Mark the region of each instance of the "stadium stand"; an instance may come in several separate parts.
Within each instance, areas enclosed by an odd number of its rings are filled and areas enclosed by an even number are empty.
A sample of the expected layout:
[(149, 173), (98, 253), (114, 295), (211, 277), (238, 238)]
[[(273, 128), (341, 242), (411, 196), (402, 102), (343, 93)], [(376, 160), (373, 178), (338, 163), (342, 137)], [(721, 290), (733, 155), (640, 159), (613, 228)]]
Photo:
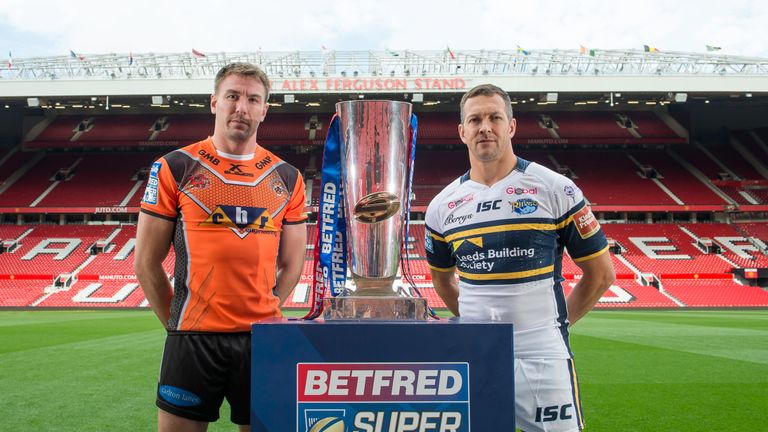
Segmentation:
[[(551, 153), (559, 164), (567, 166), (576, 176), (575, 180), (584, 193), (587, 199), (594, 205), (606, 204), (645, 205), (650, 203), (672, 205), (676, 204), (672, 197), (654, 183), (651, 179), (641, 177), (638, 166), (622, 151), (588, 150), (579, 150), (555, 152)], [(612, 179), (608, 183), (605, 179)]]
[(705, 254), (694, 246), (695, 240), (674, 224), (605, 224), (603, 228), (607, 236), (617, 241), (624, 250), (622, 257), (644, 273), (651, 273), (662, 277), (669, 274), (675, 275), (706, 276), (720, 277), (729, 273), (734, 266), (717, 254)]
[(673, 195), (683, 204), (725, 204), (724, 200), (718, 196), (685, 168), (669, 157), (669, 155), (659, 151), (634, 151), (629, 153), (633, 157), (642, 165), (647, 165), (653, 168), (658, 174), (660, 178), (657, 180)]
[(744, 286), (731, 281), (719, 280), (661, 280), (665, 291), (689, 307), (763, 307), (768, 306), (768, 290), (757, 287)]
[[(539, 110), (516, 105), (517, 133), (513, 139), (516, 154), (573, 178), (594, 208), (609, 207), (607, 223), (602, 224), (608, 237), (616, 243), (612, 260), (618, 279), (596, 307), (613, 308), (768, 307), (766, 289), (741, 285), (732, 278), (734, 268), (768, 268), (768, 224), (764, 221), (768, 206), (768, 127), (739, 130), (723, 129), (715, 138), (699, 141), (679, 131), (691, 121), (677, 113), (636, 109)], [(214, 128), (211, 114), (117, 114), (112, 111), (106, 114), (52, 115), (41, 121), (23, 143), (0, 148), (0, 205), (6, 213), (0, 228), (0, 307), (147, 307), (133, 272), (133, 251), (136, 232), (135, 215), (99, 216), (99, 207), (134, 212), (141, 200), (148, 167), (162, 154), (208, 136)], [(416, 104), (419, 126), (412, 209), (416, 220), (442, 188), (468, 170), (467, 151), (457, 134), (458, 113), (432, 111)], [(308, 211), (313, 212), (318, 202), (323, 143), (332, 114), (304, 112), (299, 107), (273, 114), (259, 127), (259, 142), (304, 173), (309, 193)], [(413, 223), (407, 249), (412, 278), (432, 307), (444, 307), (431, 284), (431, 274), (425, 258), (423, 222)], [(308, 223), (308, 238), (300, 284), (285, 304), (288, 308), (308, 307), (316, 226)], [(562, 265), (563, 285), (567, 293), (583, 274), (566, 253)], [(77, 224), (54, 224), (57, 214), (47, 215), (49, 208), (66, 213), (68, 208), (90, 208)], [(706, 206), (706, 223), (695, 223), (696, 215), (687, 214), (682, 223), (672, 223), (668, 211), (687, 212), (687, 206)], [(730, 213), (743, 206), (754, 207), (752, 222), (722, 223), (739, 219)], [(162, 266), (169, 275), (173, 273), (175, 258), (172, 249)], [(14, 221), (13, 214), (30, 212)]]
[(761, 239), (742, 235), (734, 225), (724, 224), (682, 224), (681, 226), (688, 230), (699, 238), (707, 238), (714, 241), (720, 248), (722, 256), (734, 263), (739, 267), (757, 268), (768, 268), (768, 255), (765, 250), (766, 244)]

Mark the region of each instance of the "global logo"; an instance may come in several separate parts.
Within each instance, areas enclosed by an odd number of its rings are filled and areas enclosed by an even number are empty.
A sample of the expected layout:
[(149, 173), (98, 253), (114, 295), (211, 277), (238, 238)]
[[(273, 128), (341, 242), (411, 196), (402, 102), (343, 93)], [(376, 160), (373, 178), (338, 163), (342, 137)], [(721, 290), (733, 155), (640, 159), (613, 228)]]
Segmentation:
[(510, 202), (513, 210), (516, 214), (525, 215), (533, 213), (537, 210), (539, 205), (537, 201), (528, 198), (524, 198), (516, 201)]
[(453, 209), (465, 203), (473, 200), (474, 196), (470, 194), (457, 200), (449, 202), (446, 206), (450, 209)]
[(538, 189), (535, 187), (531, 188), (517, 187), (513, 187), (511, 186), (506, 188), (505, 192), (510, 195), (522, 195), (527, 194), (534, 195), (538, 193)]

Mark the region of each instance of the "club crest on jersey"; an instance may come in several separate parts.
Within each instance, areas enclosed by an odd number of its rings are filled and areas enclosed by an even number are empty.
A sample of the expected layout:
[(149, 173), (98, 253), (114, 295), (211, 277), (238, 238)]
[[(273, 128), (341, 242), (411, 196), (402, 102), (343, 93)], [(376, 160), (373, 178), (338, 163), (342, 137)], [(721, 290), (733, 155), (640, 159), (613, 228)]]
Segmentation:
[(266, 208), (261, 208), (242, 206), (236, 206), (220, 205), (199, 225), (202, 227), (228, 227), (240, 237), (243, 238), (249, 233), (254, 231), (261, 232), (275, 232), (277, 231), (272, 218)]
[(205, 189), (210, 185), (210, 180), (205, 174), (199, 173), (194, 175), (190, 176), (188, 183), (189, 187), (194, 188)]
[(515, 213), (521, 215), (525, 215), (530, 214), (534, 212), (538, 209), (539, 203), (532, 199), (527, 198), (523, 198), (518, 200), (509, 202), (512, 208)]
[(280, 179), (273, 179), (270, 184), (270, 186), (274, 193), (279, 196), (282, 196), (286, 191), (285, 185), (283, 183)]

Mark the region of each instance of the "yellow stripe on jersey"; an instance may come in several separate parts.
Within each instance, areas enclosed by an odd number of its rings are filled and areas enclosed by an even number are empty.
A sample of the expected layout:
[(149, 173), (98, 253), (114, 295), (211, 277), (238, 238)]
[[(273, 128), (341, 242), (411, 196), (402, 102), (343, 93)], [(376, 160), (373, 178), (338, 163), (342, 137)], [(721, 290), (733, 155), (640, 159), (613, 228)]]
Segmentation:
[(446, 242), (446, 239), (438, 235), (428, 231), (428, 234), (434, 239), (442, 242)]
[(536, 223), (532, 223), (530, 224), (510, 224), (486, 227), (462, 231), (446, 236), (445, 239), (449, 242), (460, 238), (464, 238), (472, 236), (477, 236), (489, 233), (530, 230), (552, 231), (556, 229), (556, 224)]
[(545, 267), (536, 269), (523, 271), (502, 273), (494, 273), (476, 274), (459, 271), (459, 275), (464, 278), (474, 280), (494, 280), (515, 279), (519, 279), (548, 273), (554, 271), (554, 265), (550, 265)]
[(452, 272), (455, 270), (455, 266), (452, 266), (448, 268), (441, 268), (433, 266), (429, 264), (428, 265), (429, 268), (438, 272), (444, 272), (442, 273)]
[(458, 249), (465, 240), (481, 248), (483, 247), (483, 238), (481, 237), (471, 237), (473, 238), (469, 238), (458, 240), (454, 242), (453, 243), (453, 247), (454, 251), (458, 250)]
[(555, 224), (555, 229), (557, 230), (562, 229), (572, 222), (573, 221), (573, 217), (572, 215), (567, 218), (556, 225)]
[(608, 246), (605, 247), (599, 251), (589, 255), (583, 257), (577, 258), (572, 258), (574, 262), (583, 262), (597, 257), (603, 254), (608, 251)]
[(580, 390), (574, 362), (572, 358), (567, 360), (570, 364), (571, 378), (571, 384), (573, 388), (574, 396), (575, 411), (576, 413), (579, 429), (582, 430), (585, 426), (582, 409), (580, 402)]
[(483, 238), (481, 237), (476, 237), (472, 238), (468, 238), (465, 240), (481, 248), (483, 247)]

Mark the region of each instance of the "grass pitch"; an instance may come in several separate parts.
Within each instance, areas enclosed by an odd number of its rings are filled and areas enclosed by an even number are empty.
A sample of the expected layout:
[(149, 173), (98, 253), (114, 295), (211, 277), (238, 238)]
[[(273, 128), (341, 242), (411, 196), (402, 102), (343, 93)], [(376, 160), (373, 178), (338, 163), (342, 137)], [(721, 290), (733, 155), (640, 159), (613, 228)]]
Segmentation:
[[(767, 430), (763, 412), (768, 404), (768, 314), (764, 311), (595, 311), (572, 328), (572, 346), (575, 352), (588, 431), (750, 431)], [(155, 389), (164, 334), (153, 314), (147, 311), (0, 311), (0, 431), (153, 431), (156, 427)], [(209, 431), (233, 431), (225, 403), (219, 422), (212, 424)]]

